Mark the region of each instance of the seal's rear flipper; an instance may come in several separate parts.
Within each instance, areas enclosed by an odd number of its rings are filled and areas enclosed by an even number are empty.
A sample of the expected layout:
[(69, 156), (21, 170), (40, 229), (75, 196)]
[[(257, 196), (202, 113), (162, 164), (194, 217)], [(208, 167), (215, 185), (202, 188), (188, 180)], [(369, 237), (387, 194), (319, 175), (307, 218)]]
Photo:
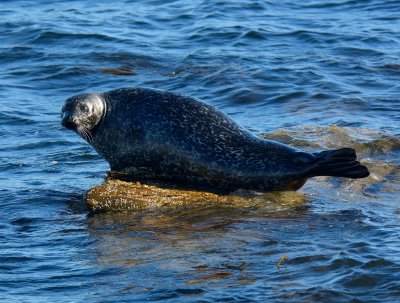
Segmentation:
[(368, 169), (357, 161), (357, 158), (355, 150), (350, 148), (341, 149), (325, 151), (318, 153), (313, 153), (318, 159), (311, 171), (312, 176), (331, 176), (336, 177), (359, 178), (364, 178), (370, 175)]

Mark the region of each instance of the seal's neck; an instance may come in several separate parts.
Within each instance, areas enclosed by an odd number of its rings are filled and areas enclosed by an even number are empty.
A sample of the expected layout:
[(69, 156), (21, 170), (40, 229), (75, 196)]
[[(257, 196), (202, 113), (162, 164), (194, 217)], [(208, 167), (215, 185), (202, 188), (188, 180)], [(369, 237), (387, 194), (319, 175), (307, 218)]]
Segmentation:
[(100, 112), (101, 110), (101, 116), (98, 122), (90, 131), (93, 137), (94, 137), (97, 131), (101, 126), (103, 124), (106, 117), (108, 108), (107, 104), (104, 99), (100, 94), (98, 97), (101, 103), (101, 107)]

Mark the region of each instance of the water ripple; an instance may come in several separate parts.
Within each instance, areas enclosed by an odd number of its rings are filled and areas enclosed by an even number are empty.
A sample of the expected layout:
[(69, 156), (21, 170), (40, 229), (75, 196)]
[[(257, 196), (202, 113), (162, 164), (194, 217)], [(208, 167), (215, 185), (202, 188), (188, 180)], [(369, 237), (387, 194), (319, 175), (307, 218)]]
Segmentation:
[[(1, 61), (0, 82), (0, 288), (2, 302), (31, 301), (86, 302), (101, 301), (124, 302), (158, 300), (219, 302), (247, 301), (264, 302), (334, 301), (397, 302), (399, 295), (399, 218), (398, 195), (400, 191), (399, 87), (400, 55), (398, 1), (385, 0), (239, 1), (128, 1), (110, 3), (81, 1), (65, 2), (22, 0), (3, 0), (0, 9)], [(62, 130), (59, 121), (61, 107), (66, 97), (86, 91), (100, 91), (133, 86), (143, 86), (178, 92), (202, 99), (222, 110), (249, 129), (266, 137), (310, 151), (343, 147), (355, 147), (361, 160), (371, 171), (371, 176), (360, 181), (323, 177), (310, 179), (301, 193), (287, 195), (264, 204), (232, 209), (212, 207), (117, 214), (88, 214), (82, 199), (86, 190), (104, 179), (110, 167), (83, 140), (71, 132)], [(292, 205), (300, 196), (302, 205)], [(129, 75), (116, 72), (125, 69)]]

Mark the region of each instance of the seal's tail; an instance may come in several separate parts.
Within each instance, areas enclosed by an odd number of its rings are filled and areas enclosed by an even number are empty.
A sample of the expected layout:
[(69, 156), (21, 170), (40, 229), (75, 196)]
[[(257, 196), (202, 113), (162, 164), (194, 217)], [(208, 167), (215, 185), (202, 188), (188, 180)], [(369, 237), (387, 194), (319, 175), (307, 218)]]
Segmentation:
[(355, 150), (350, 148), (345, 148), (341, 149), (324, 151), (319, 153), (313, 153), (318, 159), (314, 167), (312, 168), (311, 173), (314, 176), (323, 176), (344, 177), (356, 179), (357, 178), (364, 178), (370, 175), (368, 169), (357, 161), (357, 158)]

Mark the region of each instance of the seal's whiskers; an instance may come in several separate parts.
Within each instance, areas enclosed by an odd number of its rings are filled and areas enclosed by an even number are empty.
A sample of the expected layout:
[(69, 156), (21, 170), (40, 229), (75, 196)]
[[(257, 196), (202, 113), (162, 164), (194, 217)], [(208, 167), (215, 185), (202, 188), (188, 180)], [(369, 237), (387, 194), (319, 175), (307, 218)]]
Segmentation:
[(94, 139), (93, 138), (90, 132), (86, 127), (82, 126), (78, 128), (77, 129), (78, 133), (87, 141), (90, 142)]

